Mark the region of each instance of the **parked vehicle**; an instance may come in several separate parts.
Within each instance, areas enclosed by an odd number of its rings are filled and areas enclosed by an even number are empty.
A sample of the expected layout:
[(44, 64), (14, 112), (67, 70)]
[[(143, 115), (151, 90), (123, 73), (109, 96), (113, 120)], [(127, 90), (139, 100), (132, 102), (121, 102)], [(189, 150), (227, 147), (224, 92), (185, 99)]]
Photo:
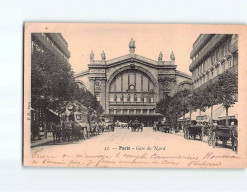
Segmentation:
[(198, 137), (201, 142), (203, 140), (202, 127), (201, 125), (190, 125), (186, 127), (185, 128), (185, 138), (188, 139), (192, 139), (196, 140), (197, 138)]
[(231, 146), (234, 151), (237, 152), (238, 146), (238, 139), (237, 126), (228, 127), (221, 125), (216, 125), (218, 126), (213, 126), (210, 130), (210, 132), (208, 138), (208, 145), (210, 145), (213, 147), (218, 146), (220, 140), (222, 142), (222, 146), (225, 147), (227, 146), (227, 143), (228, 141), (231, 142)]
[(105, 118), (105, 130), (112, 131), (114, 131), (115, 127), (113, 120), (113, 117), (107, 117), (109, 118)]

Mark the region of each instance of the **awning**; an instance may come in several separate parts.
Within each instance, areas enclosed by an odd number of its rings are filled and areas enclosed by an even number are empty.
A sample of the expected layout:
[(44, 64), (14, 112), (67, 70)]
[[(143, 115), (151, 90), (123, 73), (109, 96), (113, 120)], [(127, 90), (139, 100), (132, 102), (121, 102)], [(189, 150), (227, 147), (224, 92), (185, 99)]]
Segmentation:
[(177, 121), (186, 121), (190, 120), (190, 113), (186, 113), (185, 116), (181, 116)]
[[(233, 106), (228, 109), (228, 119), (238, 119), (238, 102), (236, 102)], [(226, 110), (224, 107), (224, 110), (220, 116), (218, 118), (219, 120), (223, 120), (226, 119)]]
[[(222, 104), (217, 104), (219, 105), (214, 105), (213, 108), (213, 120), (218, 120), (218, 118), (223, 112), (224, 114), (224, 108)], [(210, 120), (211, 116), (211, 108), (208, 108), (204, 111), (206, 112), (201, 112), (201, 119), (200, 121), (203, 122), (208, 122)], [(199, 120), (200, 113), (199, 115), (200, 112), (198, 108), (197, 110), (191, 113), (191, 120), (195, 120), (199, 121)], [(189, 113), (186, 113), (185, 116), (185, 121), (190, 120)], [(178, 121), (183, 121), (183, 119), (184, 121), (183, 116), (179, 118)]]
[[(206, 112), (201, 112), (201, 118), (199, 114), (199, 108), (197, 111), (197, 115), (196, 117), (197, 121), (204, 122), (209, 122), (211, 118), (211, 107), (208, 108), (204, 111)], [(221, 104), (217, 104), (219, 105), (214, 105), (213, 107), (213, 111), (212, 120), (218, 120), (219, 115), (221, 115), (224, 111), (223, 105)]]

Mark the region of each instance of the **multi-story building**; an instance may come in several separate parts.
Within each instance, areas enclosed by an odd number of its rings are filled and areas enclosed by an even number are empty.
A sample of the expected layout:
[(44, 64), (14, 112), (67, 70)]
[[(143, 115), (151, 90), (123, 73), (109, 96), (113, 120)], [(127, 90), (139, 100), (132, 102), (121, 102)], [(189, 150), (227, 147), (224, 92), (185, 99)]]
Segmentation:
[[(189, 67), (189, 69), (192, 73), (192, 90), (199, 90), (205, 88), (208, 84), (212, 84), (217, 80), (217, 76), (227, 70), (238, 73), (238, 34), (200, 34), (194, 43), (193, 48), (190, 55), (192, 62)], [(225, 125), (226, 121), (226, 113), (225, 109), (222, 105), (218, 105), (214, 107), (214, 114), (211, 120), (221, 120), (220, 122)], [(236, 121), (238, 113), (237, 104), (236, 102), (228, 111), (228, 118)], [(209, 118), (210, 114), (210, 110), (208, 108), (199, 118), (205, 117)]]
[(137, 118), (145, 122), (157, 120), (156, 119), (162, 115), (155, 112), (156, 103), (166, 95), (166, 94), (171, 96), (179, 90), (187, 88), (191, 89), (191, 76), (180, 71), (176, 70), (175, 59), (173, 52), (171, 52), (170, 61), (164, 61), (162, 51), (160, 54), (157, 61), (135, 54), (135, 44), (132, 39), (129, 46), (129, 54), (114, 59), (106, 60), (104, 51), (101, 55), (102, 59), (100, 60), (94, 60), (94, 55), (92, 51), (90, 58), (91, 60), (87, 70), (80, 73), (75, 76), (77, 83), (87, 88), (91, 93), (95, 95), (105, 111), (105, 115), (114, 117), (116, 119), (123, 121)]
[[(33, 60), (33, 55), (35, 51), (42, 52), (48, 52), (54, 56), (58, 59), (64, 60), (67, 63), (65, 63), (68, 68), (69, 71), (71, 67), (71, 66), (68, 60), (70, 57), (70, 53), (68, 49), (68, 44), (64, 38), (63, 37), (61, 33), (32, 33), (31, 36), (31, 52), (32, 58)], [(58, 114), (51, 110), (48, 110), (46, 107), (38, 106), (34, 108), (32, 108), (31, 116), (31, 120), (32, 130), (33, 131), (38, 128), (37, 125), (39, 125), (39, 128), (43, 128), (45, 132), (46, 131), (47, 121), (52, 121), (59, 120)], [(32, 98), (37, 95), (31, 94)], [(39, 97), (41, 99), (45, 97)], [(32, 68), (31, 66), (31, 70), (32, 72)]]
[(200, 34), (194, 43), (193, 48), (191, 52), (190, 57), (192, 59), (192, 63), (190, 64), (189, 69), (192, 73), (192, 88), (197, 89), (206, 85), (210, 80), (213, 81), (215, 80), (217, 76), (226, 70), (230, 70), (236, 72), (238, 71), (238, 35), (234, 34)]
[(36, 49), (42, 51), (42, 50), (46, 50), (50, 52), (59, 58), (63, 58), (67, 60), (70, 58), (70, 53), (68, 49), (68, 44), (64, 38), (63, 37), (61, 33), (32, 33), (31, 43), (32, 45), (32, 52)]

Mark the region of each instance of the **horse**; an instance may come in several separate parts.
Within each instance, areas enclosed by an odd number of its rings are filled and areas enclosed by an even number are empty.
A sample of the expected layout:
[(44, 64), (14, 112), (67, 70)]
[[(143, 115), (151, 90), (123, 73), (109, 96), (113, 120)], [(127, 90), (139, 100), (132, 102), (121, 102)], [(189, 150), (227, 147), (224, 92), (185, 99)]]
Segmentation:
[(62, 135), (62, 125), (58, 124), (57, 124), (54, 126), (53, 133), (54, 144), (55, 144), (57, 140), (59, 143)]
[(82, 129), (80, 125), (80, 124), (77, 123), (73, 121), (72, 123), (71, 121), (72, 133), (72, 139), (76, 138), (79, 143), (79, 140), (81, 136), (82, 134), (85, 140), (86, 139), (85, 134), (80, 132), (82, 131)]
[(64, 122), (66, 123), (63, 123), (62, 133), (62, 137), (63, 141), (68, 141), (69, 142), (70, 141), (71, 129), (71, 124), (68, 122)]
[(141, 122), (135, 121), (132, 123), (132, 131), (134, 132), (138, 131), (139, 133), (139, 130), (143, 131), (143, 126)]
[(98, 127), (97, 124), (93, 123), (91, 124), (90, 125), (90, 129), (91, 137), (93, 135), (97, 135), (98, 134), (99, 135)]

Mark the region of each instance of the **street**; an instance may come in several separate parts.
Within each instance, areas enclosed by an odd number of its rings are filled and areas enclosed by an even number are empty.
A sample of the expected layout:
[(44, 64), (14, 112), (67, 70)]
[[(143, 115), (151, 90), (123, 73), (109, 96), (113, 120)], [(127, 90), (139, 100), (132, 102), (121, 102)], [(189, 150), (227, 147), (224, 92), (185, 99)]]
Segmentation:
[[(104, 155), (104, 159), (106, 155), (110, 156), (117, 155), (123, 151), (125, 156), (128, 155), (137, 155), (141, 160), (141, 155), (147, 155), (144, 153), (150, 154), (153, 159), (157, 160), (161, 159), (160, 155), (168, 155), (173, 156), (179, 154), (186, 154), (187, 156), (182, 158), (190, 159), (191, 160), (200, 158), (202, 159), (209, 158), (208, 154), (210, 154), (218, 157), (230, 155), (236, 155), (230, 148), (230, 142), (227, 148), (222, 147), (221, 142), (218, 147), (213, 148), (206, 143), (207, 138), (205, 136), (203, 141), (195, 140), (185, 140), (181, 131), (177, 134), (174, 133), (170, 134), (159, 132), (153, 132), (152, 127), (145, 127), (143, 132), (133, 132), (129, 129), (119, 128), (115, 128), (115, 132), (104, 132), (97, 136), (91, 137), (90, 139), (70, 142), (60, 143), (55, 145), (51, 142), (49, 145), (36, 147), (31, 149), (31, 153), (33, 154), (35, 158), (39, 158), (39, 155), (35, 155), (37, 151), (41, 151), (46, 154), (55, 154), (58, 156), (68, 156), (72, 153), (78, 155), (73, 158), (81, 157), (86, 154), (86, 158), (96, 158), (92, 155)], [(179, 165), (180, 161), (178, 164), (171, 164), (171, 166)], [(116, 162), (116, 165), (110, 165), (113, 166), (120, 166)], [(198, 166), (204, 166), (199, 164)], [(101, 166), (97, 164), (96, 166)]]

